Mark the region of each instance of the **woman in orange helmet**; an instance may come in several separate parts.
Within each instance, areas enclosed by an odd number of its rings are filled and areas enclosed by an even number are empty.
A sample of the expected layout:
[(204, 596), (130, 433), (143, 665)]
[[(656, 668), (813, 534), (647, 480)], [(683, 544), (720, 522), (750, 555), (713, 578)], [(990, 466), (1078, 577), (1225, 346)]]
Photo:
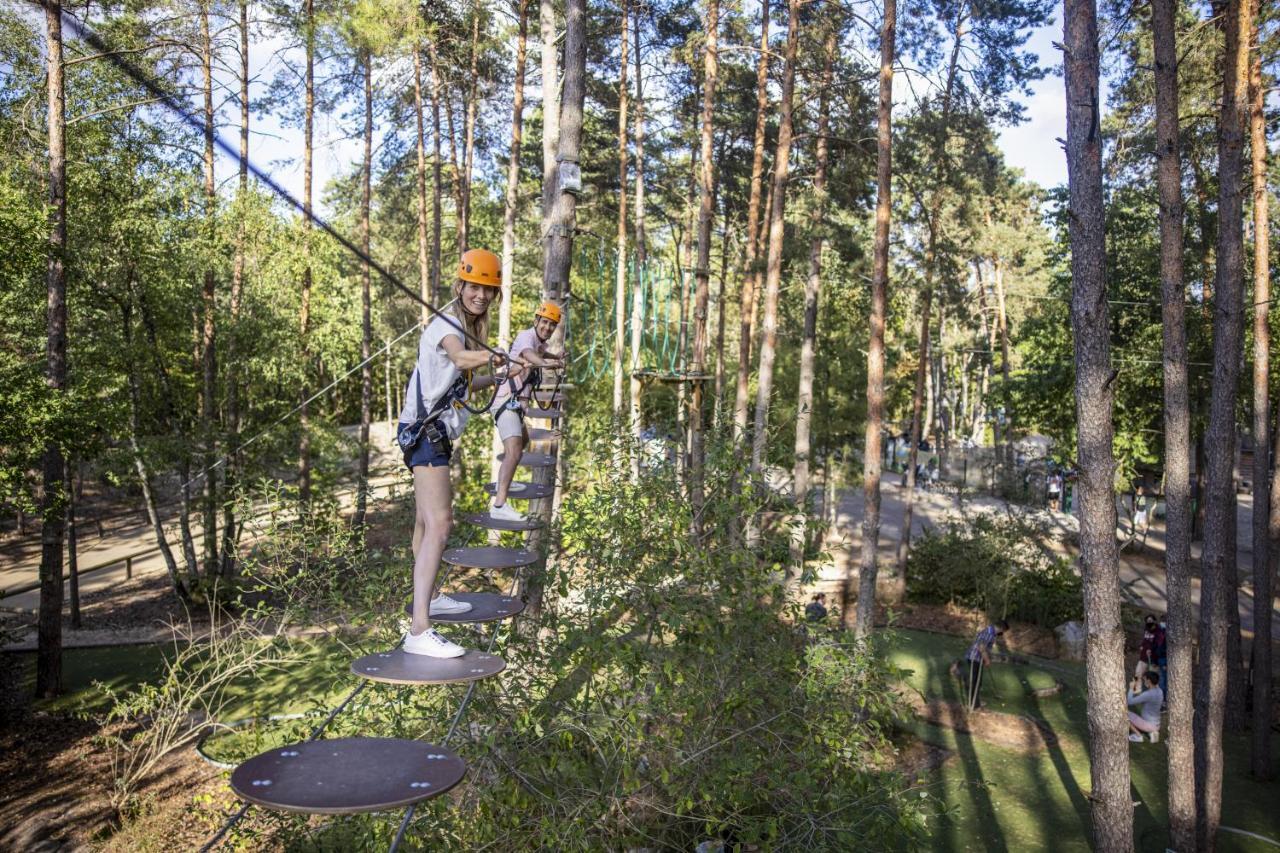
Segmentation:
[[(523, 422), (524, 410), (523, 405), (529, 397), (529, 389), (516, 389), (514, 379), (510, 379), (501, 385), (492, 408), (496, 425), (504, 447), (504, 454), (489, 513), (494, 518), (522, 523), (526, 517), (507, 503), (508, 493), (519, 495), (512, 485), (515, 471), (522, 457), (527, 435)], [(563, 310), (553, 302), (546, 301), (536, 310), (534, 325), (517, 335), (510, 350), (512, 360), (527, 367), (563, 369), (565, 365), (564, 355), (548, 353), (547, 344), (560, 322)]]
[[(449, 465), (453, 443), (461, 434), (471, 414), (463, 404), (471, 390), (489, 387), (503, 375), (472, 378), (472, 371), (491, 364), (491, 353), (482, 346), (487, 339), (490, 305), (501, 298), (500, 261), (496, 255), (483, 249), (470, 249), (462, 255), (454, 291), (455, 299), (427, 324), (420, 339), (416, 364), (408, 383), (396, 435), (414, 480), (415, 507), (412, 621), (404, 639), (404, 652), (444, 658), (461, 656), (466, 650), (448, 640), (430, 627), (431, 615), (466, 613), (472, 606), (443, 594), (432, 598), (441, 559), (452, 523), (452, 494)], [(506, 357), (493, 358), (495, 368), (506, 368)]]

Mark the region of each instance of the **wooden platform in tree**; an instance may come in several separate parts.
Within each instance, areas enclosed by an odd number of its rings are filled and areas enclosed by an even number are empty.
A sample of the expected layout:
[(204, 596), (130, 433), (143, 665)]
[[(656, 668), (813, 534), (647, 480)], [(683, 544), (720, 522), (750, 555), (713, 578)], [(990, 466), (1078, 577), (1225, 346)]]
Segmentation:
[(244, 800), (273, 810), (321, 814), (344, 814), (383, 811), (404, 807), (445, 793), (463, 779), (467, 764), (450, 749), (419, 741), (391, 738), (354, 737), (289, 744), (254, 756), (238, 766), (231, 775), (231, 788)]
[(517, 568), (529, 565), (537, 561), (539, 555), (532, 550), (493, 546), (451, 548), (446, 550), (442, 556), (442, 560), (449, 564), (461, 567), (484, 569), (496, 569)]
[[(431, 615), (431, 622), (457, 624), (485, 622), (511, 618), (521, 612), (525, 607), (525, 602), (519, 598), (493, 593), (451, 593), (450, 597), (460, 602), (471, 603), (472, 609), (464, 613)], [(412, 616), (412, 601), (406, 605), (406, 613)]]
[(425, 655), (410, 654), (398, 648), (393, 650), (364, 656), (352, 662), (351, 671), (356, 675), (373, 681), (401, 685), (419, 685), (465, 683), (493, 676), (505, 669), (505, 662), (499, 657), (472, 649), (460, 657), (450, 658), (437, 658)]

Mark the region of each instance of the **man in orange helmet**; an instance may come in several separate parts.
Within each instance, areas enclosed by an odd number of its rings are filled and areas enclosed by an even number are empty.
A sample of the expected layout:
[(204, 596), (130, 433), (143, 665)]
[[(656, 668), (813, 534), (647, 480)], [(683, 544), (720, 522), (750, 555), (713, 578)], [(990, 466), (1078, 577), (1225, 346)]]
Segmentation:
[[(529, 381), (518, 387), (514, 376), (501, 386), (493, 406), (495, 422), (504, 447), (504, 454), (495, 491), (489, 510), (493, 518), (522, 523), (526, 517), (507, 503), (508, 494), (518, 495), (519, 488), (512, 485), (514, 474), (522, 456), (527, 437), (523, 422), (524, 404), (529, 396)], [(513, 362), (533, 368), (546, 368), (563, 369), (565, 365), (565, 354), (550, 354), (547, 349), (547, 344), (560, 322), (563, 310), (553, 302), (545, 300), (536, 311), (534, 325), (517, 334), (509, 353)]]

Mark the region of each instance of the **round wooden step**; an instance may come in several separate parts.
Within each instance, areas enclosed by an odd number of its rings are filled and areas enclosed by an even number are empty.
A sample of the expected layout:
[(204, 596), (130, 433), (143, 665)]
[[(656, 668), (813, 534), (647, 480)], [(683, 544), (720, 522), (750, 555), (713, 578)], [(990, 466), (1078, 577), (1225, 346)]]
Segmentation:
[[(536, 468), (545, 467), (553, 467), (556, 463), (556, 457), (548, 453), (532, 452), (524, 452), (522, 455), (518, 465), (522, 467)], [(505, 459), (506, 453), (499, 453), (497, 458), (501, 461)]]
[[(525, 608), (525, 602), (519, 598), (493, 593), (451, 593), (450, 597), (458, 601), (472, 604), (472, 609), (464, 613), (431, 615), (431, 622), (456, 624), (484, 622), (512, 618)], [(406, 605), (406, 613), (412, 616), (412, 601)]]
[(532, 550), (493, 546), (481, 546), (479, 547), (464, 547), (448, 549), (442, 554), (442, 560), (449, 564), (461, 567), (484, 569), (496, 569), (517, 568), (533, 564), (540, 556)]
[(563, 410), (555, 408), (543, 408), (529, 407), (525, 413), (526, 417), (538, 419), (544, 419), (553, 420), (563, 417)]
[[(550, 497), (554, 492), (554, 486), (545, 484), (528, 482), (523, 482), (524, 488), (518, 490), (510, 489), (507, 498), (517, 500), (529, 500)], [(492, 496), (496, 495), (497, 483), (489, 482), (484, 487), (486, 493)], [(522, 481), (514, 481), (513, 486), (518, 482)]]
[(544, 526), (541, 520), (527, 516), (525, 522), (516, 522), (504, 519), (496, 519), (486, 512), (481, 514), (470, 514), (463, 517), (465, 521), (488, 529), (515, 532), (525, 532), (539, 529)]
[(505, 669), (506, 663), (497, 656), (471, 649), (461, 656), (453, 658), (437, 658), (424, 655), (406, 653), (402, 648), (367, 655), (352, 662), (351, 671), (356, 675), (373, 681), (402, 685), (465, 683), (493, 676)]
[(393, 810), (443, 794), (460, 782), (466, 773), (466, 763), (451, 749), (419, 741), (393, 738), (353, 737), (288, 744), (250, 758), (234, 770), (229, 784), (241, 799), (273, 810), (322, 814), (343, 814)]

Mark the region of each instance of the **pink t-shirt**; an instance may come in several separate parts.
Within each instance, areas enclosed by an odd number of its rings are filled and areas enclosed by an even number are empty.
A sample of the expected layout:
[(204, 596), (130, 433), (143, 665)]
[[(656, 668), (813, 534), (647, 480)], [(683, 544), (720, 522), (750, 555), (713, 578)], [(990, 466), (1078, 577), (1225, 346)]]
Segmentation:
[[(544, 345), (541, 342), (533, 328), (528, 328), (519, 333), (514, 340), (509, 352), (512, 358), (517, 358), (527, 350), (532, 350), (536, 353), (540, 353)], [(510, 397), (511, 391), (511, 382), (502, 382), (496, 400), (504, 400)], [(527, 374), (515, 380), (517, 387), (521, 386), (527, 378)], [(527, 388), (522, 395), (522, 399), (527, 399), (530, 392)]]

